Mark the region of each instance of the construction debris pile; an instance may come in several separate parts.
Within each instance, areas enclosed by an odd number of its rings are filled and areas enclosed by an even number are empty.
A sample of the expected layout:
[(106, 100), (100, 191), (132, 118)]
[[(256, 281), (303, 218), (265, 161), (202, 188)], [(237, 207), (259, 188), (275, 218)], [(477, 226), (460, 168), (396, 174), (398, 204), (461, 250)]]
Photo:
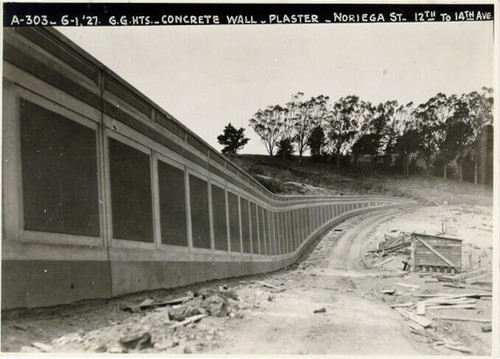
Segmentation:
[(469, 337), (459, 337), (449, 326), (466, 326), (465, 331), (471, 330), (486, 333), (491, 331), (492, 266), (484, 250), (455, 237), (444, 237), (443, 232), (436, 236), (425, 234), (401, 232), (394, 230), (378, 241), (377, 248), (369, 251), (363, 257), (364, 267), (370, 269), (383, 267), (397, 272), (405, 279), (398, 282), (384, 282), (383, 286), (376, 288), (382, 301), (386, 302), (396, 311), (409, 322), (409, 330), (416, 335), (418, 340), (433, 345), (436, 350), (446, 354), (448, 350), (469, 354), (473, 354), (473, 349), (463, 344), (471, 342)]
[[(486, 311), (483, 308), (491, 303), (492, 293), (486, 289), (476, 292), (454, 293), (402, 293), (401, 298), (405, 297), (404, 302), (399, 301), (395, 298), (395, 303), (391, 305), (392, 308), (409, 321), (409, 330), (417, 336), (419, 340), (436, 346), (438, 351), (440, 346), (451, 350), (471, 354), (473, 349), (464, 346), (460, 341), (450, 338), (449, 333), (443, 332), (443, 323), (448, 322), (468, 322), (481, 323), (481, 331), (486, 332), (491, 331), (491, 319), (482, 317), (478, 315)], [(398, 291), (386, 289), (380, 292), (386, 295), (398, 296)], [(458, 315), (450, 314), (450, 308), (453, 311), (459, 310)], [(447, 313), (445, 316), (436, 315), (443, 310)], [(413, 290), (419, 289), (420, 286), (413, 285)], [(480, 300), (485, 301), (478, 309)], [(467, 310), (469, 312), (464, 314), (463, 310)]]
[[(30, 347), (23, 347), (21, 351), (26, 352), (68, 352), (75, 351), (121, 353), (144, 351), (145, 352), (155, 352), (177, 347), (181, 353), (187, 353), (211, 346), (216, 341), (212, 340), (221, 335), (221, 331), (202, 325), (201, 319), (211, 316), (216, 317), (243, 318), (239, 310), (247, 307), (241, 302), (235, 292), (222, 285), (218, 290), (210, 289), (200, 289), (196, 293), (188, 292), (185, 296), (170, 300), (160, 301), (148, 298), (137, 304), (122, 306), (122, 310), (130, 312), (132, 316), (122, 322), (115, 322), (106, 327), (91, 331), (86, 333), (82, 331), (68, 334), (52, 341), (51, 345), (36, 342)], [(196, 349), (189, 345), (197, 345)]]
[(412, 242), (412, 238), (411, 234), (395, 230), (390, 233), (384, 235), (384, 239), (378, 243), (378, 248), (374, 250), (369, 250), (364, 256), (363, 261), (365, 268), (378, 268), (394, 260), (398, 254), (399, 254), (409, 258), (403, 262), (408, 264), (402, 269), (409, 270), (409, 263), (410, 249)]
[(383, 239), (377, 242), (377, 248), (364, 254), (362, 261), (365, 268), (379, 268), (399, 257), (399, 264), (393, 267), (406, 271), (435, 272), (447, 273), (452, 275), (462, 271), (488, 267), (492, 263), (487, 250), (454, 237), (445, 237), (441, 234), (437, 235), (432, 235), (417, 233), (410, 233), (393, 230), (388, 234), (384, 234)]

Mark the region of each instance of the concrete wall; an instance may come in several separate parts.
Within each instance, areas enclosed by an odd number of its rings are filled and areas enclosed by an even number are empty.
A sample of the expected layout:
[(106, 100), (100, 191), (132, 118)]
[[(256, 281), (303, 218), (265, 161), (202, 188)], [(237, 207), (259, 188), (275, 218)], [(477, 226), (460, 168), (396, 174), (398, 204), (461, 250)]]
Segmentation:
[(103, 65), (54, 30), (33, 28), (4, 28), (3, 93), (2, 308), (46, 306), (93, 298), (105, 298), (143, 290), (174, 287), (202, 281), (271, 271), (293, 263), (314, 239), (334, 224), (356, 214), (393, 206), (403, 206), (406, 202), (392, 198), (360, 196), (348, 197), (280, 196), (273, 194)]

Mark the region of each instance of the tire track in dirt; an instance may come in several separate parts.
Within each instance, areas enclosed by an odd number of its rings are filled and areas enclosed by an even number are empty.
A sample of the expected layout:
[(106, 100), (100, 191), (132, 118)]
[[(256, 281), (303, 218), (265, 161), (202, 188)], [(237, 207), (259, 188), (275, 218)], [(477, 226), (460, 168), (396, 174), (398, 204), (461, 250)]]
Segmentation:
[(368, 217), (361, 222), (346, 230), (332, 250), (330, 258), (329, 267), (333, 269), (363, 269), (362, 258), (365, 251), (369, 233), (381, 223), (386, 221), (403, 211), (400, 209), (392, 209), (381, 212), (377, 215)]

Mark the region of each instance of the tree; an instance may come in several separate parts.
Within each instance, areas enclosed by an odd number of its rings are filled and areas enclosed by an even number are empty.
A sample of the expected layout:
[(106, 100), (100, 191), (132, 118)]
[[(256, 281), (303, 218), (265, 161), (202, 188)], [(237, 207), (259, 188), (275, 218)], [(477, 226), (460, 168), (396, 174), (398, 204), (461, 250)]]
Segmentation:
[(291, 159), (294, 152), (293, 143), (291, 139), (292, 138), (282, 138), (278, 143), (278, 149), (277, 156), (285, 160)]
[(259, 109), (255, 115), (249, 120), (250, 125), (265, 145), (268, 152), (271, 157), (274, 155), (274, 150), (278, 143), (283, 125), (284, 125), (283, 118), (285, 114), (285, 109), (278, 105), (270, 106), (263, 110)]
[(377, 135), (373, 133), (368, 133), (363, 135), (356, 141), (352, 147), (352, 152), (354, 159), (354, 164), (357, 168), (358, 164), (358, 160), (359, 156), (370, 155), (371, 160), (372, 168), (375, 168), (376, 163), (376, 159), (378, 152), (379, 139)]
[(493, 124), (493, 90), (490, 88), (483, 87), (481, 92), (472, 92), (467, 95), (467, 99), (469, 110), (469, 117), (472, 130), (472, 140), (469, 146), (469, 150), (474, 162), (474, 183), (478, 184), (478, 164), (482, 148), (478, 145), (483, 129)]
[(475, 171), (475, 179), (484, 184), (486, 183), (491, 184), (493, 179), (493, 174), (494, 140), (493, 142), (494, 135), (493, 126), (490, 124), (483, 127), (479, 135), (474, 144), (475, 152), (477, 158), (475, 158), (476, 162)]
[(316, 126), (320, 125), (327, 112), (327, 102), (330, 97), (322, 95), (312, 97), (308, 100), (303, 100), (303, 92), (299, 92), (292, 96), (292, 101), (287, 103), (288, 117), (291, 124), (294, 130), (292, 138), (296, 144), (300, 162), (304, 153), (308, 148), (309, 141), (312, 131)]
[(315, 159), (317, 159), (321, 157), (322, 153), (322, 149), (324, 145), (326, 140), (323, 128), (319, 125), (312, 130), (307, 143), (309, 147), (311, 152), (311, 156)]
[(387, 120), (381, 132), (380, 142), (381, 152), (383, 153), (385, 166), (388, 168), (392, 161), (392, 154), (394, 151), (398, 139), (404, 132), (404, 130), (410, 122), (414, 120), (413, 113), (413, 103), (398, 106), (397, 101), (391, 101), (390, 104), (394, 109), (391, 116)]
[(340, 156), (348, 154), (351, 150), (353, 145), (361, 123), (366, 114), (367, 107), (365, 102), (360, 101), (359, 97), (351, 95), (339, 99), (331, 108), (328, 120), (329, 127), (328, 132), (329, 145), (332, 151), (337, 157), (337, 168), (340, 168)]
[(428, 176), (432, 158), (438, 151), (442, 142), (444, 141), (446, 134), (444, 127), (446, 120), (450, 117), (454, 110), (455, 96), (448, 97), (441, 93), (439, 93), (430, 99), (425, 103), (418, 106), (415, 110), (415, 118), (416, 118), (419, 131), (420, 142), (420, 154), (423, 158), (426, 164), (426, 172)]
[(444, 146), (449, 153), (454, 151), (459, 173), (459, 180), (463, 181), (463, 161), (467, 154), (467, 150), (474, 140), (474, 132), (471, 123), (470, 109), (467, 95), (462, 95), (454, 104), (454, 111), (452, 116), (445, 122), (445, 137)]
[(396, 143), (395, 148), (396, 151), (400, 156), (403, 160), (403, 172), (406, 177), (409, 177), (410, 173), (409, 172), (410, 156), (414, 153), (418, 151), (420, 143), (420, 132), (415, 129), (410, 129), (403, 134), (403, 135), (399, 137)]
[(244, 136), (244, 128), (237, 129), (230, 123), (225, 126), (223, 133), (217, 137), (218, 142), (225, 147), (222, 149), (222, 153), (229, 154), (236, 154), (239, 149), (240, 149), (248, 143), (249, 139)]

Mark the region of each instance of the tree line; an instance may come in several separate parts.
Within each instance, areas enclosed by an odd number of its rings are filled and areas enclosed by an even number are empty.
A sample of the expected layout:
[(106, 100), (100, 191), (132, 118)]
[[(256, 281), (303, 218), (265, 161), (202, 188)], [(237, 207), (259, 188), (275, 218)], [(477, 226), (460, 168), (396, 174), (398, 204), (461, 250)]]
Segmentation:
[(250, 125), (263, 142), (269, 155), (289, 158), (296, 153), (300, 162), (307, 151), (317, 160), (332, 158), (339, 167), (348, 160), (356, 167), (361, 156), (370, 156), (372, 168), (383, 166), (388, 168), (396, 158), (405, 175), (409, 176), (413, 164), (420, 162), (425, 173), (430, 174), (430, 169), (440, 168), (442, 177), (447, 178), (450, 165), (454, 165), (459, 181), (464, 179), (463, 169), (464, 163), (472, 163), (474, 183), (490, 181), (484, 175), (478, 179), (479, 166), (488, 168), (493, 166), (493, 89), (484, 87), (480, 90), (460, 95), (437, 94), (424, 103), (416, 105), (412, 103), (400, 104), (394, 100), (376, 104), (365, 101), (354, 95), (342, 97), (333, 103), (328, 96), (320, 95), (308, 98), (301, 92), (292, 95), (290, 101), (283, 105), (271, 105), (257, 111), (249, 121)]

